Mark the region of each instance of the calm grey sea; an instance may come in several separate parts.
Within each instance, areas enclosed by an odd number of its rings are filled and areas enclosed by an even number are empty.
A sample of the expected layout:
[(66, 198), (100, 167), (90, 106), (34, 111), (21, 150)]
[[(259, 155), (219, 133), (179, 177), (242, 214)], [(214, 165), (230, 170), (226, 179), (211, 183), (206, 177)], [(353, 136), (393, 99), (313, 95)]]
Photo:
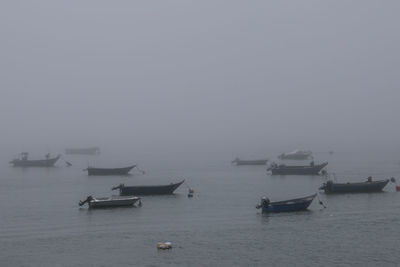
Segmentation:
[[(400, 193), (396, 193), (392, 182), (387, 186), (384, 193), (328, 196), (320, 194), (321, 199), (328, 208), (324, 209), (315, 201), (306, 212), (264, 215), (254, 208), (264, 194), (272, 200), (280, 200), (312, 194), (324, 182), (324, 178), (317, 176), (270, 176), (264, 167), (238, 167), (230, 165), (230, 158), (222, 160), (174, 160), (174, 158), (129, 156), (129, 153), (108, 153), (104, 151), (100, 156), (65, 156), (74, 166), (66, 167), (63, 161), (58, 162), (58, 167), (45, 169), (37, 168), (13, 168), (7, 164), (13, 155), (1, 155), (0, 170), (0, 266), (217, 266), (399, 266), (400, 215)], [(335, 172), (339, 181), (360, 181), (371, 175), (376, 179), (395, 177), (400, 181), (400, 159), (383, 155), (347, 154), (338, 152), (332, 155), (316, 154), (316, 162), (329, 160), (328, 171)], [(94, 210), (78, 207), (78, 201), (89, 195), (108, 196), (117, 193), (110, 190), (112, 186), (123, 183), (127, 185), (142, 184), (161, 184), (179, 181), (184, 178), (195, 191), (194, 198), (187, 198), (187, 188), (184, 184), (173, 196), (159, 196), (143, 197), (143, 207)], [(130, 177), (89, 177), (81, 170), (89, 164), (114, 167), (128, 165), (135, 162), (147, 172), (144, 176), (135, 170)], [(157, 251), (156, 244), (161, 241), (171, 241), (174, 249), (166, 251)]]

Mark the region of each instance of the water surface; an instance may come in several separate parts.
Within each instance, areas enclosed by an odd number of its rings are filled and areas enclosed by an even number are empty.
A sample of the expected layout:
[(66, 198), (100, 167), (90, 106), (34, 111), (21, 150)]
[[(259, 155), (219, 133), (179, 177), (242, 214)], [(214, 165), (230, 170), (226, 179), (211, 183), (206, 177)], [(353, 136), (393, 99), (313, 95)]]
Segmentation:
[[(269, 176), (264, 166), (231, 166), (229, 158), (222, 160), (180, 160), (136, 156), (103, 153), (99, 156), (69, 156), (65, 158), (74, 165), (68, 168), (61, 160), (56, 168), (14, 168), (7, 165), (9, 155), (2, 155), (0, 174), (0, 260), (1, 266), (233, 266), (294, 266), (298, 265), (315, 266), (335, 265), (346, 266), (397, 266), (399, 259), (398, 255), (400, 194), (395, 192), (393, 183), (387, 186), (384, 193), (345, 195), (319, 195), (328, 208), (324, 209), (315, 200), (306, 212), (264, 215), (254, 208), (261, 196), (268, 196), (272, 201), (313, 194), (325, 179), (318, 176)], [(195, 189), (194, 198), (187, 198), (187, 188), (184, 184), (171, 196), (157, 196), (143, 197), (143, 207), (94, 210), (78, 207), (78, 201), (89, 195), (106, 196), (118, 193), (110, 188), (123, 182), (127, 185), (140, 184), (161, 184), (175, 182), (185, 178), (188, 185)], [(339, 180), (352, 181), (364, 180), (371, 174), (376, 180), (393, 176), (400, 178), (400, 167), (393, 157), (380, 157), (373, 158), (360, 155), (337, 153), (333, 155), (324, 154), (318, 155), (317, 161), (329, 160), (328, 170), (335, 172)], [(120, 167), (136, 162), (147, 173), (143, 175), (136, 171), (129, 177), (89, 177), (82, 171), (88, 164), (100, 166)], [(173, 249), (168, 251), (157, 251), (156, 244), (161, 241), (173, 242)]]

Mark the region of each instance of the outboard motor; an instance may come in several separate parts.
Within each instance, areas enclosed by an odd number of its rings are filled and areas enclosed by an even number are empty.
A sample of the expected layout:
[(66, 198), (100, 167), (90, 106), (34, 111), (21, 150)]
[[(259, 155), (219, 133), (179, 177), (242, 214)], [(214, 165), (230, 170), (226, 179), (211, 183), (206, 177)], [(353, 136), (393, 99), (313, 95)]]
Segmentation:
[(260, 204), (255, 207), (258, 209), (263, 208), (267, 208), (269, 206), (270, 202), (269, 198), (265, 197), (262, 197), (261, 200)]
[(241, 160), (237, 157), (232, 161), (230, 162), (233, 164), (235, 164), (239, 162)]
[(120, 189), (124, 187), (124, 184), (121, 184), (117, 186), (112, 188), (111, 190), (115, 190)]
[(93, 197), (92, 196), (88, 196), (86, 200), (82, 201), (79, 202), (79, 206), (83, 206), (85, 203), (89, 203), (92, 199), (93, 201)]
[(325, 190), (326, 192), (330, 192), (332, 189), (333, 181), (329, 180), (329, 182), (328, 180), (325, 186)]
[(28, 160), (28, 154), (30, 153), (26, 152), (22, 152), (24, 153), (21, 153), (21, 160), (25, 161)]
[(264, 196), (261, 200), (261, 207), (266, 208), (269, 206), (270, 202), (269, 198), (265, 197)]
[(277, 167), (277, 164), (274, 162), (273, 161), (267, 169), (267, 171), (271, 171), (273, 169)]
[(256, 207), (256, 209), (264, 208), (268, 208), (269, 204), (270, 203), (269, 198), (265, 197), (262, 197), (261, 200), (260, 205), (259, 203)]

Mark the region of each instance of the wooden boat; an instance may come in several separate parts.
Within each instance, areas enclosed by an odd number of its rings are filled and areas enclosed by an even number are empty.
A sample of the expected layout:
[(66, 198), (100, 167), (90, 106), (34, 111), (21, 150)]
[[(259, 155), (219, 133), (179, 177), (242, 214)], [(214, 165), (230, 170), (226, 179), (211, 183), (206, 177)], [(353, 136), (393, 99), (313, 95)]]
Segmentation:
[(76, 155), (95, 155), (100, 154), (100, 148), (96, 147), (90, 147), (88, 148), (69, 148), (65, 149), (65, 154)]
[(266, 164), (268, 161), (268, 159), (251, 160), (241, 160), (238, 158), (237, 158), (231, 162), (234, 164), (238, 166), (241, 165), (266, 165)]
[(389, 180), (389, 179), (382, 180), (376, 181), (372, 181), (372, 179), (370, 176), (367, 181), (363, 182), (349, 183), (334, 183), (334, 182), (330, 180), (323, 184), (320, 188), (320, 190), (324, 190), (325, 193), (329, 194), (352, 193), (362, 193), (381, 192), (386, 185), (388, 184)]
[(310, 165), (298, 166), (288, 166), (283, 164), (279, 165), (278, 165), (274, 163), (266, 170), (271, 171), (272, 175), (318, 175), (323, 168), (328, 165), (328, 162), (327, 162), (320, 164), (315, 165), (312, 161)]
[(138, 201), (140, 201), (140, 197), (126, 197), (116, 196), (101, 198), (95, 198), (91, 196), (88, 196), (86, 200), (82, 201), (79, 202), (79, 206), (83, 206), (86, 202), (88, 204), (89, 208), (103, 208), (122, 207), (132, 206)]
[(283, 160), (305, 160), (310, 158), (311, 156), (312, 158), (312, 153), (311, 151), (307, 151), (295, 150), (296, 151), (285, 153), (283, 153), (277, 157), (280, 159)]
[(10, 164), (13, 164), (14, 167), (51, 167), (60, 159), (61, 155), (59, 155), (53, 158), (50, 158), (50, 154), (47, 154), (45, 159), (39, 160), (29, 160), (28, 158), (28, 154), (29, 153), (25, 152), (23, 154), (22, 152), (20, 158), (17, 158), (11, 161), (10, 160)]
[(268, 198), (264, 197), (261, 199), (261, 203), (257, 206), (258, 210), (260, 207), (262, 211), (262, 213), (285, 212), (292, 212), (306, 210), (312, 202), (316, 195), (317, 194), (314, 194), (309, 196), (301, 198), (292, 199), (283, 201), (274, 202), (270, 202)]
[(118, 168), (102, 168), (88, 167), (86, 170), (88, 171), (88, 175), (127, 175), (130, 171), (132, 169), (137, 166), (135, 165), (131, 165), (133, 166)]
[(166, 185), (156, 185), (134, 186), (126, 186), (123, 184), (121, 184), (117, 186), (112, 188), (112, 190), (120, 189), (119, 190), (120, 196), (137, 195), (160, 195), (173, 194), (174, 191), (183, 183), (184, 183), (184, 179), (183, 181), (177, 183), (173, 183)]

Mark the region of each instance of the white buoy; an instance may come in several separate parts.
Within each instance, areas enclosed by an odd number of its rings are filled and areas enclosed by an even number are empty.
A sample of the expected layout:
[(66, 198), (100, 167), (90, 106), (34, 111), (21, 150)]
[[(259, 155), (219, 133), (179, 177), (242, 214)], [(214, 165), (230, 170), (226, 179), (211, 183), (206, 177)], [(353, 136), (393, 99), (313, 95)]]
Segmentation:
[(158, 243), (157, 244), (157, 249), (165, 250), (167, 249), (171, 249), (172, 247), (172, 243), (170, 242), (160, 242)]

